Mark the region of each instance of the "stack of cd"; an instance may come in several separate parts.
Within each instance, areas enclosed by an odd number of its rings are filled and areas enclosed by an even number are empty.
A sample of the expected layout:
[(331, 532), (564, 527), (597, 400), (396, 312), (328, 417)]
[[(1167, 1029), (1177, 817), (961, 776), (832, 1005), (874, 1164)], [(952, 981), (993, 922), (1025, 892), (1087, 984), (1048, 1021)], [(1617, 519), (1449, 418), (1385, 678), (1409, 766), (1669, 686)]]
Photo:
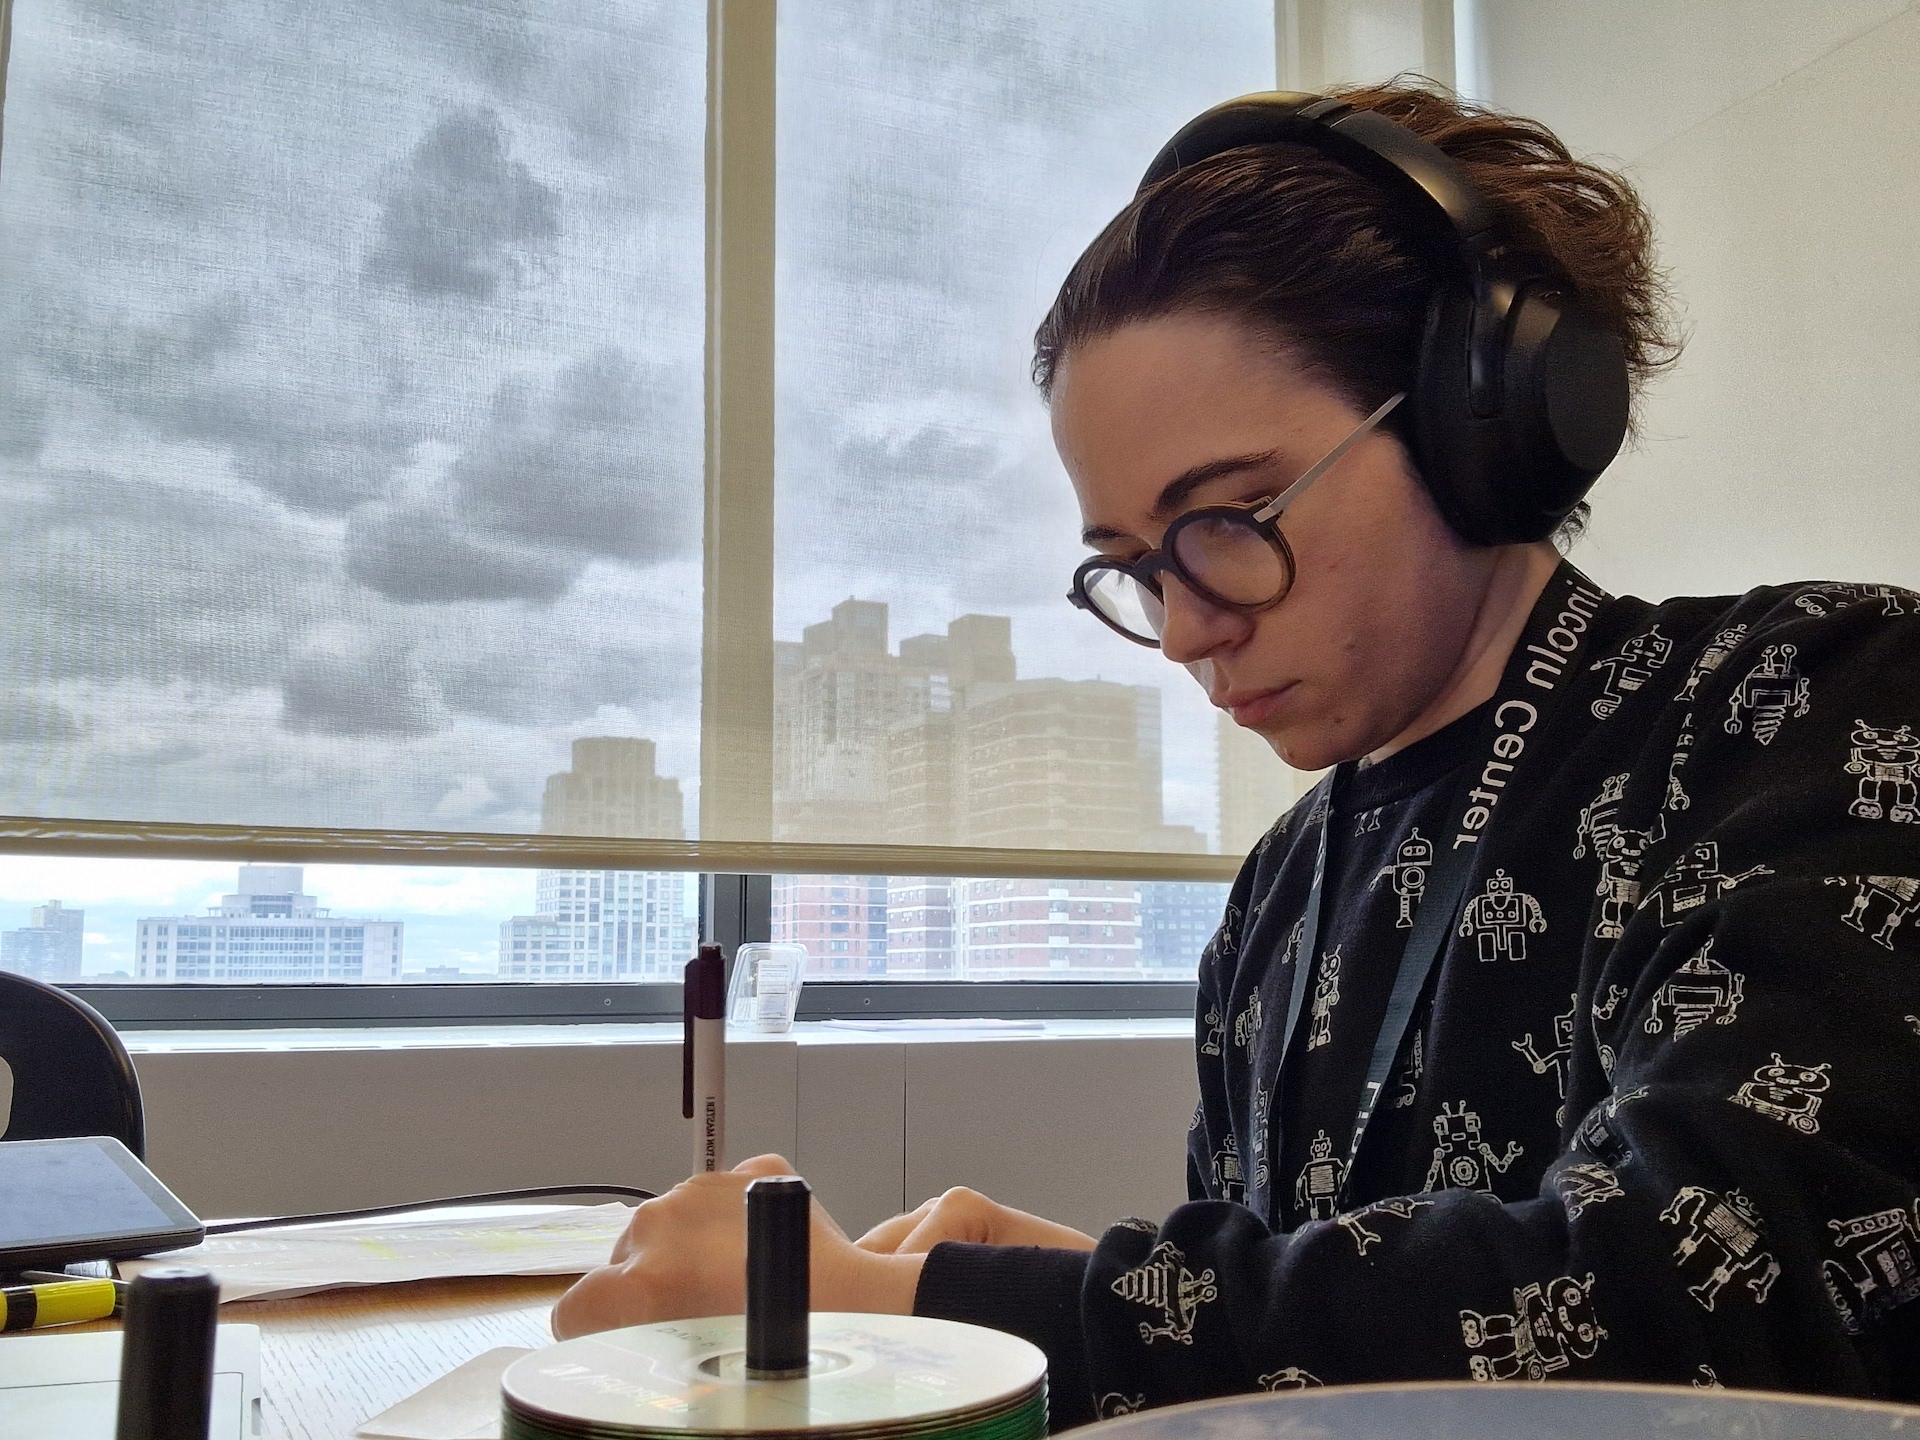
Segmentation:
[(737, 1315), (610, 1331), (558, 1344), (517, 1360), (503, 1375), (502, 1440), (694, 1440), (699, 1437), (775, 1436), (803, 1440), (1041, 1440), (1047, 1429), (1045, 1358), (1040, 1350), (1016, 1337), (973, 1326), (921, 1317), (821, 1312), (811, 1315), (808, 1371), (795, 1379), (749, 1380), (745, 1364), (745, 1321)]

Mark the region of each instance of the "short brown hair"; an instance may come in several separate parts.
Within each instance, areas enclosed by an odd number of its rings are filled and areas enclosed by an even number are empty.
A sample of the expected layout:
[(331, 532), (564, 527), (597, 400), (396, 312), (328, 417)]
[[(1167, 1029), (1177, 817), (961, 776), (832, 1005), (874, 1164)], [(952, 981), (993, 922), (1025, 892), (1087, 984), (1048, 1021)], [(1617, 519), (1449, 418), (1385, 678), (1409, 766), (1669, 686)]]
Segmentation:
[[(1036, 334), (1032, 377), (1049, 397), (1061, 363), (1076, 345), (1126, 323), (1188, 310), (1234, 316), (1271, 336), (1365, 411), (1411, 385), (1426, 306), (1451, 261), (1432, 246), (1429, 227), (1390, 191), (1305, 146), (1273, 143), (1232, 149), (1173, 173), (1130, 202), (1080, 256)], [(1328, 91), (1354, 107), (1382, 113), (1451, 156), (1492, 203), (1509, 246), (1533, 258), (1572, 290), (1624, 345), (1634, 391), (1679, 354), (1664, 277), (1655, 260), (1651, 214), (1626, 179), (1575, 157), (1546, 126), (1472, 104), (1419, 77)]]

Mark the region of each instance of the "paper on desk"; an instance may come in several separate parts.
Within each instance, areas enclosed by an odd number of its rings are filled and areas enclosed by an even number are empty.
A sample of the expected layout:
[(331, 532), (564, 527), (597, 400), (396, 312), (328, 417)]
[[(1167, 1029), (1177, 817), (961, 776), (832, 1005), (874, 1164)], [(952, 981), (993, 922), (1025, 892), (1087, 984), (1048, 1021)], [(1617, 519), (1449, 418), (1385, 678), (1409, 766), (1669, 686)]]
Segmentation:
[(518, 1347), (501, 1347), (485, 1352), (359, 1426), (355, 1434), (368, 1440), (498, 1440), (500, 1433), (500, 1379), (506, 1367), (531, 1351)]
[(211, 1237), (201, 1245), (120, 1265), (128, 1277), (153, 1266), (188, 1263), (211, 1269), (220, 1285), (222, 1302), (295, 1295), (329, 1289), (447, 1277), (580, 1274), (607, 1262), (614, 1242), (633, 1214), (630, 1206), (613, 1204), (557, 1207), (534, 1214), (493, 1214), (478, 1209), (454, 1219), (356, 1222), (253, 1231)]

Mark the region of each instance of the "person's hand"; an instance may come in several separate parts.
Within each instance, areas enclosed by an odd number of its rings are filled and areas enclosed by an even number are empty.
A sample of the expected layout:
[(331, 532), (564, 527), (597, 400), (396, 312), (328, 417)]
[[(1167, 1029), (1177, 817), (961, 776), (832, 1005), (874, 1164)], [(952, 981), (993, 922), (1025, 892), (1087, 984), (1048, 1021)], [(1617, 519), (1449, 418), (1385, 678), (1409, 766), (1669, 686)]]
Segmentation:
[[(746, 1188), (755, 1179), (796, 1173), (780, 1156), (765, 1155), (746, 1160), (729, 1172), (703, 1173), (640, 1205), (613, 1250), (610, 1263), (583, 1276), (559, 1301), (550, 1319), (554, 1335), (561, 1339), (618, 1327), (744, 1312)], [(910, 1314), (922, 1261), (919, 1256), (869, 1253), (856, 1248), (816, 1201), (812, 1205), (810, 1280), (812, 1309)]]
[(1080, 1231), (998, 1203), (973, 1190), (957, 1186), (906, 1213), (880, 1223), (854, 1243), (858, 1249), (877, 1255), (900, 1256), (923, 1255), (944, 1240), (1004, 1246), (1034, 1246), (1092, 1251), (1098, 1241)]

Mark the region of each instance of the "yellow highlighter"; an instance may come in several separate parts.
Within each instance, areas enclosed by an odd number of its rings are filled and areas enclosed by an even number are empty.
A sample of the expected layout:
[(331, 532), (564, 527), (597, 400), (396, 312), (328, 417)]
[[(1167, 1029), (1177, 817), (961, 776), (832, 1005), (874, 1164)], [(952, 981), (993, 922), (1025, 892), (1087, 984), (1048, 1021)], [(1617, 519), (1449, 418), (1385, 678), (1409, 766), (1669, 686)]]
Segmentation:
[(0, 1287), (5, 1306), (4, 1319), (0, 1321), (0, 1330), (11, 1331), (74, 1324), (107, 1318), (115, 1312), (119, 1302), (119, 1286), (112, 1279), (76, 1279), (59, 1282)]

